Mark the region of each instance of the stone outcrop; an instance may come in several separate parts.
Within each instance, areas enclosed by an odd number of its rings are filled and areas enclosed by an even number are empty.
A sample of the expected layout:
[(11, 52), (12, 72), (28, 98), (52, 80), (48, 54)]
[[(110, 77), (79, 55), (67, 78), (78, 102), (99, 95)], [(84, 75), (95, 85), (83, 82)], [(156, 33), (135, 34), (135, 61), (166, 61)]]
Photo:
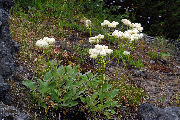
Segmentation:
[(29, 119), (27, 115), (23, 113), (22, 113), (16, 108), (12, 106), (9, 106), (2, 103), (0, 103), (0, 120), (4, 120), (2, 119), (7, 120), (28, 120)]
[(142, 104), (138, 109), (138, 111), (139, 115), (144, 119), (142, 120), (180, 120), (180, 107), (168, 107), (163, 109), (159, 108), (158, 108), (147, 103)]
[(0, 101), (3, 101), (5, 103), (10, 102), (10, 95), (9, 97), (8, 92), (10, 88), (10, 87), (6, 81), (12, 74), (15, 68), (15, 66), (13, 58), (13, 53), (18, 51), (18, 44), (16, 43), (11, 39), (9, 26), (8, 22), (9, 14), (9, 9), (13, 6), (14, 2), (13, 0), (0, 0)]
[(11, 98), (8, 92), (10, 88), (10, 86), (7, 81), (10, 76), (12, 76), (15, 69), (15, 65), (13, 57), (13, 55), (16, 51), (17, 53), (19, 48), (18, 44), (11, 39), (9, 26), (8, 22), (9, 14), (9, 9), (14, 5), (14, 1), (12, 0), (0, 0), (0, 120), (22, 120), (27, 120), (28, 118), (29, 117), (25, 114), (20, 112), (19, 110), (12, 106), (4, 105), (11, 102)]

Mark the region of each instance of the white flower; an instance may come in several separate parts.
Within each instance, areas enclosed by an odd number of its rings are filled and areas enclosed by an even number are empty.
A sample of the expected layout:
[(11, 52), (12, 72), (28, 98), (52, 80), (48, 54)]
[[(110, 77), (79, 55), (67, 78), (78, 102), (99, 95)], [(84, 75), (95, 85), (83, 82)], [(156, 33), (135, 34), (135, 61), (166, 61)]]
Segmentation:
[(134, 28), (133, 30), (132, 28), (132, 33), (135, 34), (139, 33), (139, 31), (138, 30)]
[(99, 39), (104, 39), (104, 35), (99, 34), (97, 37)]
[(47, 44), (51, 44), (55, 43), (55, 39), (53, 38), (44, 39), (47, 40), (45, 41), (49, 43)]
[(110, 24), (111, 23), (107, 20), (104, 20), (103, 24), (102, 22), (101, 25), (102, 27)]
[(109, 25), (108, 23), (108, 27), (113, 28), (115, 28), (117, 26), (111, 23)]
[(144, 35), (142, 34), (144, 33), (140, 33), (139, 35), (141, 40), (141, 37), (142, 39)]
[(130, 55), (130, 52), (126, 51), (124, 51), (123, 54), (126, 55)]
[(119, 25), (119, 23), (114, 21), (113, 20), (112, 24), (117, 25), (115, 26)]
[(143, 28), (143, 26), (142, 28), (140, 23), (132, 23), (130, 27), (137, 29), (139, 32), (142, 32)]
[(90, 36), (89, 41), (91, 44), (93, 43), (96, 43), (96, 37), (91, 37)]
[(112, 36), (117, 37), (118, 37), (119, 33), (118, 29), (117, 31), (116, 29), (112, 34)]
[(47, 48), (49, 45), (47, 42), (41, 39), (36, 42), (36, 46), (44, 48)]
[(55, 43), (55, 39), (53, 38), (44, 37), (42, 40), (48, 42), (46, 43), (51, 44)]
[(105, 49), (105, 50), (107, 54), (110, 54), (114, 51), (111, 49)]
[(85, 23), (86, 27), (92, 26), (91, 25), (91, 20), (86, 20)]
[(93, 54), (96, 53), (96, 49), (89, 49), (89, 54)]
[(100, 50), (104, 49), (103, 48), (103, 46), (98, 44), (96, 46), (95, 44), (95, 49)]
[(120, 31), (116, 30), (112, 33), (112, 36), (119, 38), (123, 37), (123, 35), (124, 33)]
[(98, 36), (92, 37), (89, 38), (89, 42), (92, 44), (93, 43), (99, 43), (100, 41), (100, 40), (104, 38), (104, 35), (99, 34)]
[(91, 53), (90, 58), (96, 59), (97, 58), (97, 54), (92, 54)]
[(101, 56), (106, 56), (106, 51), (103, 49), (100, 53)]
[(125, 31), (125, 33), (134, 34), (136, 34), (140, 32), (138, 30), (134, 28), (135, 29)]
[(55, 43), (55, 39), (53, 38), (44, 37), (44, 38), (39, 40), (36, 42), (36, 46), (45, 48), (49, 46), (51, 44)]
[(122, 19), (121, 21), (126, 25), (131, 26), (131, 22), (130, 21), (126, 19)]
[(50, 38), (47, 37), (45, 37), (42, 39), (46, 41), (46, 40)]
[(89, 49), (89, 53), (91, 58), (97, 58), (99, 56), (105, 56), (112, 53), (114, 51), (110, 49), (108, 49), (108, 46), (102, 45), (97, 44), (97, 46), (96, 44), (94, 49)]
[(137, 30), (141, 32), (142, 32), (143, 28), (144, 27), (137, 27)]
[(115, 28), (119, 23), (114, 21), (113, 22), (108, 24), (108, 27)]
[(128, 39), (132, 38), (131, 37), (131, 34), (130, 34), (127, 32), (123, 34), (123, 38)]

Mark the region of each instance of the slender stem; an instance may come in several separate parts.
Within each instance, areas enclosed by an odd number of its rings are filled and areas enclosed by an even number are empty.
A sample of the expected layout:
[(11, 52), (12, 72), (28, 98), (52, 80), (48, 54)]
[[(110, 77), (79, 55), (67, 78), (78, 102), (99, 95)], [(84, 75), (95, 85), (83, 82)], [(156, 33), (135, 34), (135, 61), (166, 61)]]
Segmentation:
[[(117, 55), (117, 53), (112, 59), (104, 63), (106, 64), (113, 60)], [(94, 73), (100, 70), (103, 66), (103, 64), (100, 68), (93, 72)]]
[(118, 58), (118, 62), (116, 70), (115, 81), (117, 78), (117, 71), (119, 64), (119, 60)]
[(91, 36), (91, 27), (89, 28), (90, 32), (90, 38)]

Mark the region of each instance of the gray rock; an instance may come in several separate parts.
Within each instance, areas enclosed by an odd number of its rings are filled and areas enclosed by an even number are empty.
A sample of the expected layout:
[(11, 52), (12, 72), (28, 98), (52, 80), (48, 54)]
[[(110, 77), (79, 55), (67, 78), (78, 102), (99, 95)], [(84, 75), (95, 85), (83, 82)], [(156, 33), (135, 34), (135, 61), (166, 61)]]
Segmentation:
[(169, 107), (164, 109), (158, 108), (147, 103), (145, 103), (139, 106), (141, 107), (138, 108), (138, 112), (141, 117), (145, 120), (180, 120), (180, 108), (178, 107)]
[(10, 119), (15, 120), (29, 120), (29, 118), (27, 114), (23, 113), (21, 113), (18, 109), (13, 106), (9, 106), (2, 103), (0, 103), (0, 118), (1, 120), (6, 119), (10, 120), (8, 119), (12, 120)]
[(19, 45), (11, 39), (9, 26), (8, 22), (9, 16), (9, 10), (14, 4), (14, 0), (0, 0), (0, 101), (2, 101), (2, 103), (0, 103), (0, 120), (28, 120), (28, 116), (25, 114), (20, 112), (19, 110), (12, 106), (5, 105), (5, 104), (10, 103), (12, 99), (10, 95), (8, 93), (10, 86), (6, 80), (12, 75), (16, 67), (14, 62), (13, 53), (17, 52), (19, 49)]
[(8, 21), (9, 17), (9, 10), (14, 4), (14, 0), (0, 0), (0, 84), (0, 101), (3, 101), (4, 103), (8, 103), (11, 99), (10, 95), (8, 93), (10, 86), (9, 86), (7, 81), (6, 81), (13, 73), (15, 69), (15, 65), (13, 55), (14, 52), (18, 51), (19, 45), (16, 43), (11, 39), (9, 25)]
[(0, 75), (0, 84), (3, 83), (4, 83), (4, 77), (3, 79), (2, 75)]

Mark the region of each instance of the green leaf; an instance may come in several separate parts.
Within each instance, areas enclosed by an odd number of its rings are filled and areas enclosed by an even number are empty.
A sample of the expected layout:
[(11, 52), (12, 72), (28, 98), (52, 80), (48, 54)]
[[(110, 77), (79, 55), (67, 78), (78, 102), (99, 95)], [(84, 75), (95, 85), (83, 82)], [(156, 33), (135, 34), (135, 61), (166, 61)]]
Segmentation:
[(57, 66), (57, 61), (55, 60), (51, 60), (50, 62), (52, 66)]
[(82, 75), (81, 77), (80, 75), (80, 79), (84, 82), (87, 82), (88, 81), (88, 77), (86, 75)]
[(92, 98), (93, 99), (95, 100), (98, 96), (98, 94), (100, 93), (97, 92), (93, 93)]
[(106, 115), (109, 120), (111, 114), (107, 111), (104, 111), (104, 115)]
[(86, 99), (85, 98), (81, 96), (80, 98), (83, 103), (85, 103)]
[(170, 53), (164, 53), (160, 52), (161, 57), (163, 57), (163, 58), (171, 56)]
[(45, 82), (40, 79), (38, 79), (39, 85), (39, 92), (43, 94), (43, 96), (45, 92), (46, 93), (49, 89), (48, 85), (49, 87), (49, 82), (47, 81)]
[(99, 92), (99, 94), (100, 102), (103, 103), (104, 97), (105, 96), (103, 92), (102, 91), (101, 89)]
[(78, 67), (77, 66), (73, 66), (73, 69), (74, 73), (78, 74), (79, 70), (78, 72)]
[(75, 101), (71, 101), (69, 104), (72, 106), (75, 106), (79, 103)]
[(98, 104), (97, 107), (100, 112), (102, 112), (104, 109), (104, 105), (102, 104)]
[(118, 106), (118, 102), (116, 101), (111, 101), (111, 106), (113, 107), (117, 107)]
[(50, 94), (52, 100), (57, 100), (55, 101), (59, 100), (59, 97), (57, 93), (55, 92), (57, 91), (51, 90), (50, 89), (48, 93)]
[(59, 74), (57, 72), (56, 70), (56, 72), (52, 72), (52, 74), (54, 81), (58, 80), (59, 78)]
[(74, 95), (70, 92), (69, 92), (65, 94), (64, 97), (64, 101), (67, 101), (72, 99), (70, 98)]
[(61, 65), (57, 70), (58, 75), (62, 75), (65, 74), (65, 70), (63, 65)]
[(67, 66), (65, 66), (65, 67), (67, 74), (68, 74), (72, 75), (74, 71), (73, 70), (71, 66), (69, 65)]
[(21, 83), (24, 85), (34, 91), (35, 90), (37, 86), (36, 83), (31, 81), (31, 80), (26, 79)]
[(63, 75), (62, 77), (63, 81), (68, 81), (69, 80), (69, 76), (67, 75)]
[(87, 79), (91, 80), (93, 78), (93, 74), (89, 71), (84, 74), (89, 78)]
[(104, 106), (106, 107), (104, 108), (107, 108), (111, 106), (111, 101), (106, 101)]
[(103, 84), (102, 88), (104, 92), (109, 90), (112, 86), (110, 84), (106, 83), (104, 84)]
[(110, 110), (112, 114), (113, 114), (117, 113), (112, 109)]
[(111, 99), (115, 97), (117, 94), (118, 96), (119, 90), (120, 89), (114, 89), (114, 90), (110, 92), (110, 97)]
[(52, 75), (51, 71), (49, 71), (44, 75), (44, 79), (45, 81), (50, 80), (52, 79)]

